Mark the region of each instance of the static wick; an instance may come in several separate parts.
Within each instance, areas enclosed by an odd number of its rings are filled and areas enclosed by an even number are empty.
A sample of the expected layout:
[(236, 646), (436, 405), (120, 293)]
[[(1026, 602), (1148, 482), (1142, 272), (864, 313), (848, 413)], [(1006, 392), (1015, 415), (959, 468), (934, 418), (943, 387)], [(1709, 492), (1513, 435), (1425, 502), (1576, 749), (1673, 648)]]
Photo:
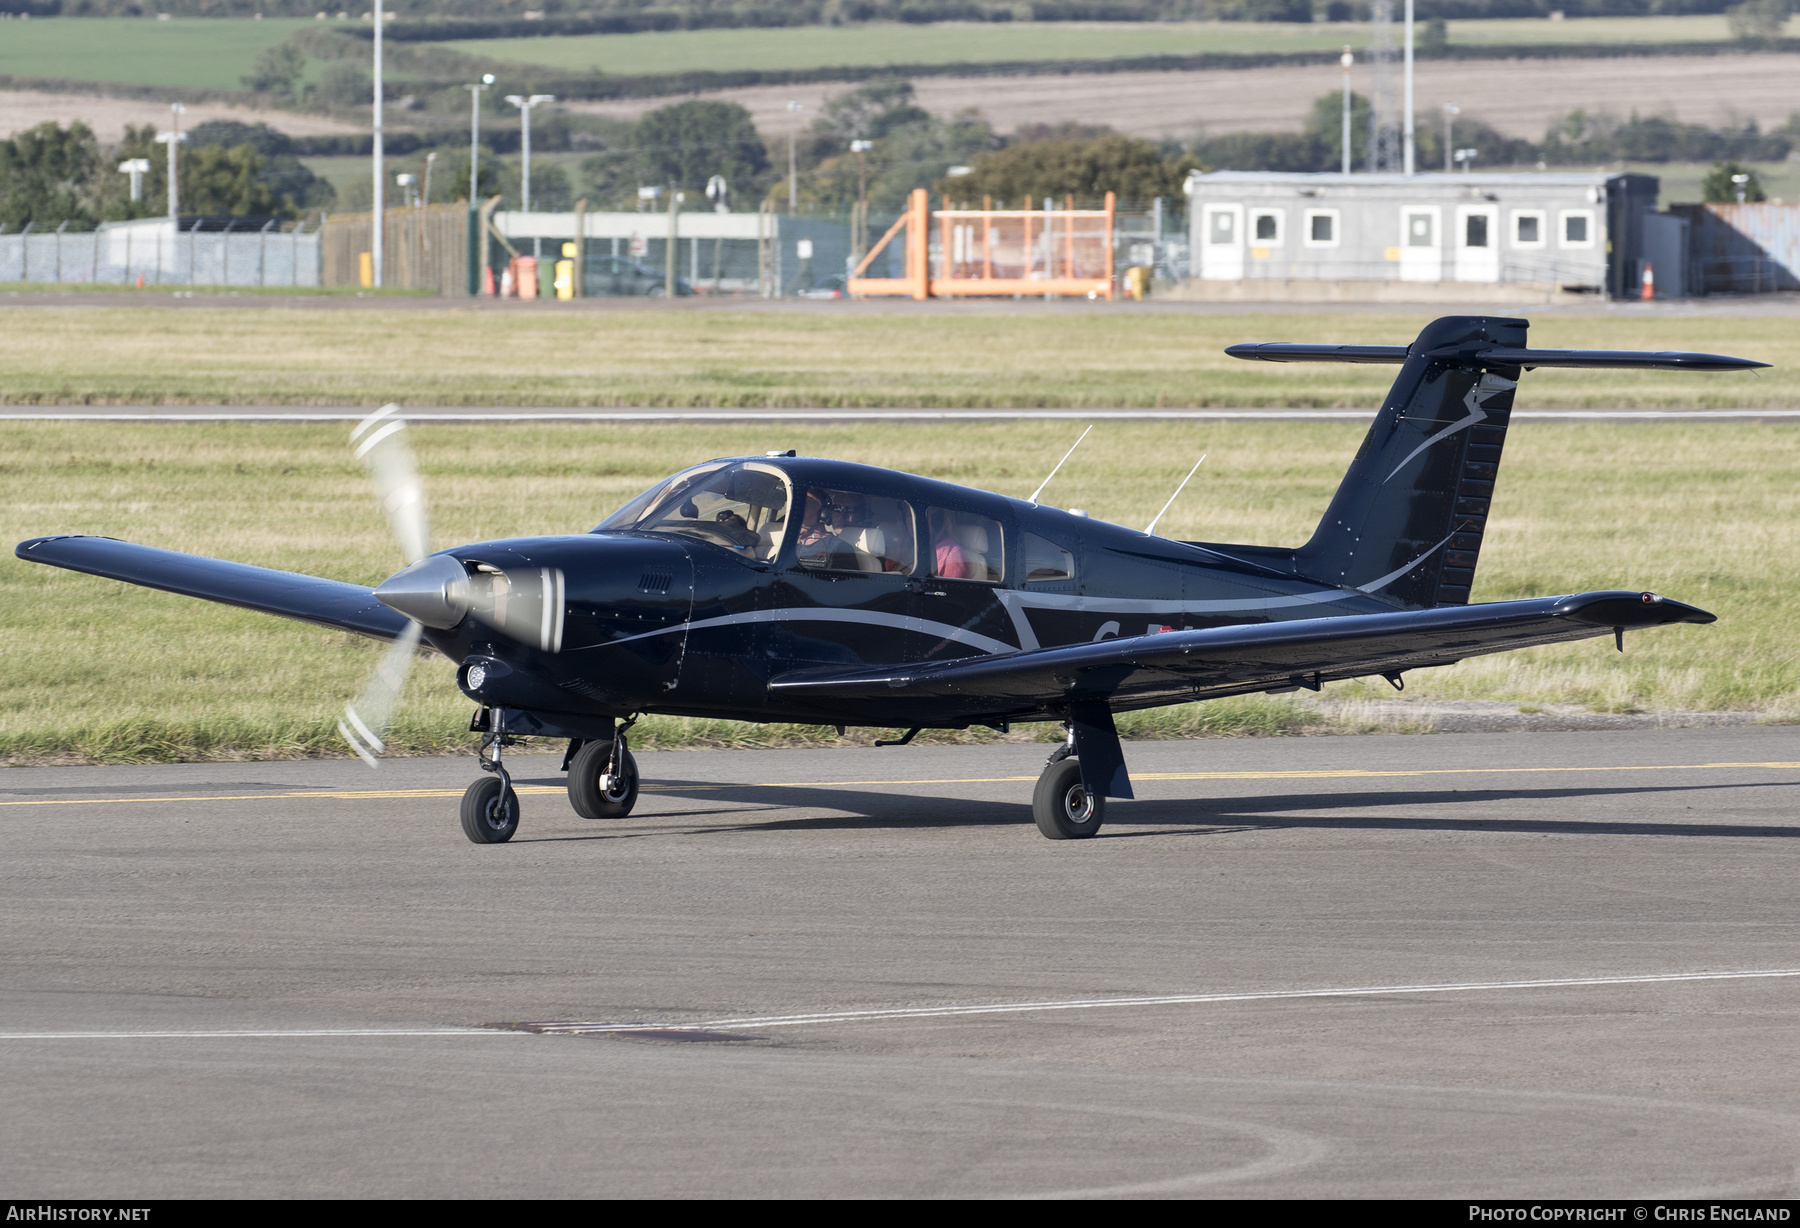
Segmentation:
[(1156, 516), (1147, 527), (1145, 531), (1147, 535), (1152, 533), (1156, 525), (1173, 504), (1178, 496), (1196, 473), (1206, 458), (1206, 454), (1203, 454)]
[(1031, 504), (1036, 505), (1038, 497), (1060, 469), (1094, 427), (1091, 423), (1069, 450), (1027, 500)]

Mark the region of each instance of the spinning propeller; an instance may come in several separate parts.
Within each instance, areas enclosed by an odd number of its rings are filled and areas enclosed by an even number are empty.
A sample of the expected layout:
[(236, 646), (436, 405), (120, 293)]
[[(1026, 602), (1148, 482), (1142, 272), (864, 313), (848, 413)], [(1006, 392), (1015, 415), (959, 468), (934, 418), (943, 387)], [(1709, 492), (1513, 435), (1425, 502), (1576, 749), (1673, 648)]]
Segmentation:
[(429, 521), (416, 462), (397, 403), (388, 405), (362, 420), (350, 435), (355, 455), (364, 462), (391, 530), (408, 563), (373, 591), (377, 599), (409, 618), (408, 625), (392, 645), (357, 698), (348, 705), (337, 727), (355, 753), (373, 768), (386, 748), (384, 739), (419, 647), (424, 626), (450, 630), (470, 615), (515, 640), (544, 652), (559, 653), (563, 634), (564, 574), (559, 568), (504, 569), (481, 563), (472, 575), (456, 557), (429, 554)]

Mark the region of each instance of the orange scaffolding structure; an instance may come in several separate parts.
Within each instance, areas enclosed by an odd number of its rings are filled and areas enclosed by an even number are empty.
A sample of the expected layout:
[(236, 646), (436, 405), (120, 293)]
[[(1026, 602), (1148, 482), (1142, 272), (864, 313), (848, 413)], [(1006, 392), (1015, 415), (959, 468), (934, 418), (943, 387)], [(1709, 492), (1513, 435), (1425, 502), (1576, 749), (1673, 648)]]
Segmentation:
[[(1062, 295), (1114, 299), (1114, 193), (1107, 192), (1102, 210), (930, 209), (927, 191), (916, 188), (910, 195), (907, 210), (865, 256), (850, 277), (846, 288), (852, 296), (907, 296), (912, 298), (1032, 295)], [(875, 278), (863, 276), (871, 264), (900, 235), (903, 243), (903, 277)]]

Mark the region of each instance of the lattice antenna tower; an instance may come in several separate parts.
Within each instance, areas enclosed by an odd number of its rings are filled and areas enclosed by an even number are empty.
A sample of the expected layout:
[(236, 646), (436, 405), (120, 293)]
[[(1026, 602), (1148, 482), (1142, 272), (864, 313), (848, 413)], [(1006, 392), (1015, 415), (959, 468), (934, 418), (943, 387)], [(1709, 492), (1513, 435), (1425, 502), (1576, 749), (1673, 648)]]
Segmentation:
[(1396, 52), (1392, 32), (1392, 0), (1375, 0), (1372, 10), (1372, 35), (1369, 58), (1372, 73), (1371, 94), (1371, 129), (1368, 150), (1368, 170), (1375, 173), (1400, 173), (1403, 169), (1403, 152), (1396, 64)]

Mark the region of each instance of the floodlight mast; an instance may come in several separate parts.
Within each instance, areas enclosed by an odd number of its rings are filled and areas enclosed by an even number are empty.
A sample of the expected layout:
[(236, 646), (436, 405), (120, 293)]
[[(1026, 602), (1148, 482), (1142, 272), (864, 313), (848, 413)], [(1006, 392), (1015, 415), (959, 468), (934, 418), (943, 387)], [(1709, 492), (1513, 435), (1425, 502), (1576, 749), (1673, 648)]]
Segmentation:
[(168, 145), (167, 171), (168, 185), (167, 194), (169, 221), (178, 224), (179, 208), (178, 167), (177, 146), (188, 138), (179, 129), (179, 117), (186, 109), (183, 104), (175, 103), (171, 105), (172, 127), (170, 131), (155, 134), (155, 142)]
[(382, 0), (375, 0), (373, 11), (373, 94), (372, 135), (373, 181), (371, 261), (372, 288), (383, 287), (383, 264), (385, 189), (383, 123), (383, 35), (384, 16)]
[(472, 209), (477, 206), (478, 180), (479, 118), (480, 94), (495, 83), (494, 74), (483, 74), (480, 83), (464, 85), (471, 93), (472, 110), (471, 121), (470, 184), (468, 200)]
[(130, 200), (134, 203), (141, 201), (143, 176), (152, 168), (149, 159), (138, 159), (129, 159), (120, 163), (118, 168), (120, 172), (130, 175)]
[[(522, 161), (521, 211), (527, 213), (531, 212), (530, 179), (531, 146), (530, 141), (530, 120), (532, 108), (542, 103), (555, 101), (555, 95), (533, 94), (528, 96), (508, 95), (505, 99), (519, 109), (521, 115)], [(541, 256), (541, 237), (534, 237), (533, 256)]]
[(1414, 74), (1414, 0), (1405, 1), (1404, 62), (1403, 162), (1405, 176), (1412, 176), (1415, 172)]

